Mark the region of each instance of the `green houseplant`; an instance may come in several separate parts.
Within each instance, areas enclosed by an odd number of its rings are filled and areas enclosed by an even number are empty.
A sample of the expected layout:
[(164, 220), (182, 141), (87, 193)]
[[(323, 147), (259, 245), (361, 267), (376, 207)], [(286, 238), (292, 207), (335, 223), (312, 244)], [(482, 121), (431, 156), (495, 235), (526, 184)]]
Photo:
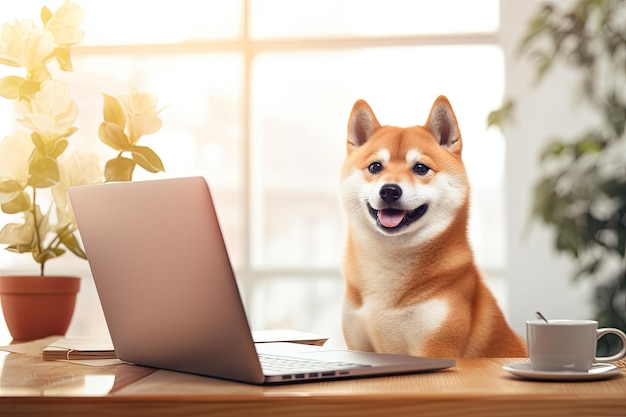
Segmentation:
[[(568, 10), (560, 10), (552, 3), (543, 4), (532, 18), (519, 49), (521, 55), (531, 59), (536, 69), (537, 79), (540, 83), (555, 65), (565, 65), (578, 75), (580, 96), (597, 115), (597, 122), (591, 122), (584, 132), (572, 138), (552, 137), (548, 139), (540, 159), (542, 173), (534, 189), (531, 218), (541, 221), (554, 231), (554, 246), (560, 252), (570, 255), (576, 262), (578, 267), (573, 279), (593, 279), (595, 287), (594, 305), (596, 317), (603, 327), (626, 329), (626, 133), (626, 26), (623, 19), (626, 14), (626, 2), (622, 0), (576, 0)], [(488, 124), (502, 127), (510, 119), (516, 103), (511, 98), (489, 115)], [(618, 339), (602, 338), (598, 350), (613, 350)]]
[[(15, 339), (30, 339), (51, 334), (64, 334), (70, 322), (80, 281), (78, 277), (53, 277), (44, 275), (46, 262), (70, 252), (86, 260), (86, 255), (76, 235), (77, 228), (66, 191), (71, 186), (111, 181), (131, 181), (136, 164), (150, 172), (164, 171), (162, 161), (154, 151), (137, 143), (142, 136), (157, 132), (161, 126), (156, 96), (131, 90), (130, 94), (117, 96), (103, 95), (103, 120), (97, 133), (101, 141), (118, 153), (100, 169), (97, 155), (68, 151), (70, 138), (78, 130), (74, 125), (78, 115), (77, 105), (71, 97), (68, 84), (53, 77), (48, 65), (55, 61), (61, 71), (72, 71), (70, 48), (82, 40), (84, 34), (79, 28), (83, 18), (82, 8), (68, 0), (53, 13), (45, 6), (41, 11), (41, 27), (29, 19), (4, 24), (0, 36), (0, 63), (16, 69), (20, 74), (6, 76), (0, 79), (0, 96), (15, 102), (17, 122), (23, 127), (0, 140), (0, 208), (11, 220), (0, 228), (0, 244), (13, 253), (30, 254), (39, 268), (39, 276), (0, 276), (0, 292), (3, 311), (10, 331)], [(53, 320), (55, 311), (62, 316), (52, 329), (46, 329), (47, 323)], [(13, 320), (26, 321), (27, 329), (19, 329)], [(52, 294), (53, 304), (45, 305), (44, 294)], [(28, 300), (34, 303), (21, 309)], [(55, 285), (63, 285), (66, 289), (58, 289)]]

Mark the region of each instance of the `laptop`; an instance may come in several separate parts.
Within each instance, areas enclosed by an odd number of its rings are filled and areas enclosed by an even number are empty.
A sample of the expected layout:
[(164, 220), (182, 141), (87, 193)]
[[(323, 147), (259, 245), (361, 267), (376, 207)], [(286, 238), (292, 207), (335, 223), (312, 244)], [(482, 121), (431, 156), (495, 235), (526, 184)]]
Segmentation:
[[(454, 360), (331, 349), (317, 346), (282, 351), (289, 344), (281, 344), (267, 354), (260, 354), (259, 350), (268, 350), (268, 344), (258, 349), (255, 344), (221, 231), (208, 184), (202, 176), (79, 186), (70, 188), (69, 195), (113, 345), (119, 359), (136, 364), (255, 384), (269, 384), (381, 375), (402, 374), (440, 370), (456, 365)], [(290, 370), (279, 364), (279, 369), (270, 369), (270, 363), (279, 361), (296, 362), (296, 367)]]

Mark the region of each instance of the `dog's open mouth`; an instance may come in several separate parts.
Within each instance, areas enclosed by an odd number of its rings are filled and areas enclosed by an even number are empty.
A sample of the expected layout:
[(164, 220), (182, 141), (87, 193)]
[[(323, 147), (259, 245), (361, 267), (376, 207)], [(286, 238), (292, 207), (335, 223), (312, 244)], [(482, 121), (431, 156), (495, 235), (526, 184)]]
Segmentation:
[(388, 208), (377, 210), (368, 204), (369, 212), (376, 221), (378, 226), (386, 230), (390, 230), (402, 228), (408, 226), (415, 221), (422, 217), (428, 209), (428, 204), (423, 204), (414, 210), (408, 211), (390, 208)]

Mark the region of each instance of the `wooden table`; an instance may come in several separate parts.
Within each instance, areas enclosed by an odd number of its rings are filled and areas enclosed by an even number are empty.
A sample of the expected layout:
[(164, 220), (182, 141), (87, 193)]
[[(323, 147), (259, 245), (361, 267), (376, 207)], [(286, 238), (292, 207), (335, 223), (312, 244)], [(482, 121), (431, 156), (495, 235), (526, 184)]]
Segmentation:
[(263, 387), (162, 370), (158, 370), (126, 364), (94, 367), (62, 361), (43, 361), (27, 354), (0, 352), (0, 416), (144, 416), (169, 416), (198, 415), (225, 416), (435, 416), (551, 416), (626, 416), (626, 361), (617, 363), (622, 369), (622, 374), (610, 380), (590, 382), (536, 382), (515, 378), (500, 368), (504, 363), (521, 362), (525, 359), (459, 359), (455, 368), (435, 373)]

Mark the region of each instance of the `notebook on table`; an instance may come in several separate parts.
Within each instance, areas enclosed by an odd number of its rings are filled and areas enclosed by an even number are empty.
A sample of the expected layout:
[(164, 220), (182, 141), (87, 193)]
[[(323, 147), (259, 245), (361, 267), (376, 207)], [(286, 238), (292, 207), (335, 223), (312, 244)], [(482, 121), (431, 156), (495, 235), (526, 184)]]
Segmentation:
[[(59, 337), (44, 347), (41, 353), (43, 360), (81, 360), (104, 359), (118, 359), (110, 338), (95, 339), (91, 338), (75, 338)], [(319, 346), (321, 346), (329, 339), (325, 336), (309, 332), (305, 332), (289, 329), (252, 330), (253, 340), (255, 344), (264, 343), (270, 344), (281, 343), (292, 343)]]
[(289, 349), (285, 359), (289, 362), (303, 362), (291, 371), (279, 364), (277, 370), (269, 370), (270, 363), (279, 362), (280, 352), (273, 351), (269, 357), (260, 358), (255, 346), (244, 307), (222, 235), (213, 201), (207, 182), (201, 177), (180, 178), (90, 185), (70, 188), (69, 195), (114, 348), (119, 359), (136, 364), (257, 384), (297, 382), (326, 379), (411, 373), (438, 370), (454, 366), (455, 360), (339, 350), (313, 346), (301, 352)]

